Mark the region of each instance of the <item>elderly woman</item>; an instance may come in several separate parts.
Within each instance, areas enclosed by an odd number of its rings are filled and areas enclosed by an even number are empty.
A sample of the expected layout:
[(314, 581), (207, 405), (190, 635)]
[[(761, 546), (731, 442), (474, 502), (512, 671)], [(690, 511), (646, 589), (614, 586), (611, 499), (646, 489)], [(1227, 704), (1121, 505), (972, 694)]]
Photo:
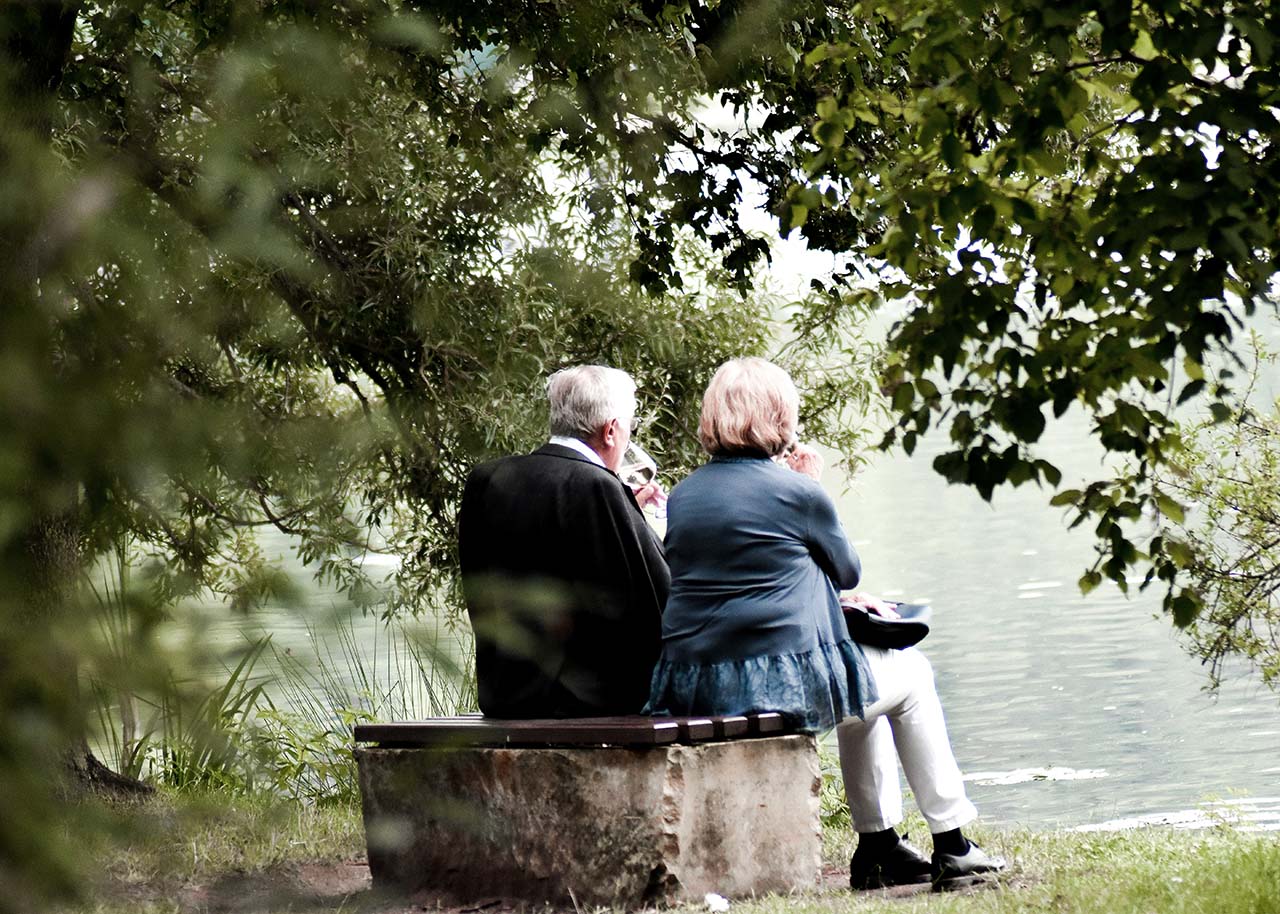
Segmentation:
[[(726, 362), (715, 374), (704, 397), (698, 437), (712, 459), (675, 487), (670, 496), (665, 550), (673, 581), (663, 620), (663, 649), (653, 676), (649, 708), (655, 712), (685, 715), (780, 711), (799, 728), (811, 733), (835, 727), (847, 796), (859, 842), (850, 864), (851, 886), (860, 889), (930, 881), (949, 885), (1000, 869), (1004, 861), (989, 857), (959, 831), (976, 817), (951, 750), (929, 662), (917, 649), (883, 650), (851, 641), (837, 592), (858, 585), (861, 562), (842, 529), (834, 504), (818, 483), (820, 455), (794, 443), (799, 395), (786, 371), (760, 358)], [(898, 758), (934, 837), (932, 860), (901, 838), (894, 829), (903, 818)], [(888, 605), (856, 594), (853, 598), (874, 611), (892, 612)]]

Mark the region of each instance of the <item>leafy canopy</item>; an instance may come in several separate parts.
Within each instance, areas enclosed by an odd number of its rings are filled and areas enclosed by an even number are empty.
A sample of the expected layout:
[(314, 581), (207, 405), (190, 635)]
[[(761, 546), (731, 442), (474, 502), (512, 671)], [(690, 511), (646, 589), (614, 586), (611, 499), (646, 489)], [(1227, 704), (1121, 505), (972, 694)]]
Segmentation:
[(1123, 470), (1053, 496), (1099, 537), (1098, 562), (1080, 581), (1086, 592), (1107, 576), (1124, 589), (1132, 566), (1166, 586), (1165, 606), (1183, 627), (1203, 609), (1203, 591), (1178, 580), (1189, 552), (1168, 538), (1166, 524), (1182, 520), (1183, 508), (1155, 472), (1184, 458), (1174, 407), (1203, 402), (1218, 420), (1231, 414), (1232, 372), (1206, 377), (1206, 363), (1227, 359), (1243, 319), (1266, 301), (1280, 261), (1280, 187), (1276, 143), (1280, 72), (1275, 52), (1280, 26), (1272, 3), (1185, 2), (889, 0), (852, 4), (848, 15), (860, 23), (856, 39), (806, 47), (805, 64), (825, 89), (809, 131), (795, 140), (808, 152), (803, 179), (791, 185), (781, 218), (821, 245), (834, 234), (869, 257), (883, 297), (907, 300), (911, 310), (892, 332), (890, 366), (883, 381), (899, 421), (888, 437), (911, 451), (919, 435), (939, 426), (954, 445), (933, 464), (948, 480), (973, 486), (986, 498), (999, 484), (1060, 483), (1060, 471), (1035, 452), (1046, 422), (1074, 407), (1085, 410), (1102, 447), (1124, 460)]

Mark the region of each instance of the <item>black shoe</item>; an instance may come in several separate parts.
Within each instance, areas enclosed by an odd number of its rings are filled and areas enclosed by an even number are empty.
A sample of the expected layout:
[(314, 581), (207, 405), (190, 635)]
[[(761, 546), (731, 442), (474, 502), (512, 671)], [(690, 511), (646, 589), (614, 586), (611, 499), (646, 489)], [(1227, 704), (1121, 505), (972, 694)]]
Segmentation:
[(959, 887), (982, 881), (1005, 868), (1007, 864), (1003, 858), (989, 856), (970, 840), (965, 854), (959, 855), (935, 852), (932, 856), (931, 876), (935, 889), (941, 890)]
[(903, 839), (891, 848), (881, 852), (860, 854), (860, 848), (856, 849), (850, 863), (850, 887), (855, 890), (863, 890), (883, 888), (899, 885), (916, 884), (928, 882), (930, 878), (931, 864), (921, 851)]

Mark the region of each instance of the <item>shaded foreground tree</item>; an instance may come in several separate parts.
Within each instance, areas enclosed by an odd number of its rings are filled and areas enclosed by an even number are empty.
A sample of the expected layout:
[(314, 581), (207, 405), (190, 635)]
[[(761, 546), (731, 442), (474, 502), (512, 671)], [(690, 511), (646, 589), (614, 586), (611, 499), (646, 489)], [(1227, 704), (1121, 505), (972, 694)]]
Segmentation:
[[(729, 218), (738, 190), (732, 161), (699, 175), (686, 157), (721, 153), (693, 148), (691, 106), (707, 88), (693, 31), (734, 54), (757, 53), (738, 28), (779, 30), (784, 22), (656, 4), (600, 2), (563, 4), (255, 4), (50, 2), (0, 7), (0, 252), (0, 703), (0, 909), (29, 910), (43, 892), (74, 887), (77, 831), (58, 802), (51, 773), (84, 729), (75, 683), (77, 666), (110, 663), (89, 634), (84, 570), (126, 538), (152, 559), (145, 591), (126, 600), (137, 626), (139, 668), (109, 671), (127, 681), (145, 681), (165, 661), (155, 637), (166, 604), (207, 589), (244, 611), (285, 586), (254, 536), (265, 525), (293, 536), (304, 560), (358, 604), (397, 612), (448, 604), (454, 589), (454, 509), (463, 477), (477, 459), (530, 446), (542, 435), (541, 378), (565, 362), (604, 360), (637, 374), (664, 463), (677, 472), (697, 450), (689, 425), (708, 372), (726, 356), (766, 349), (770, 309), (743, 297), (764, 244)], [(838, 435), (858, 379), (813, 373), (827, 339), (848, 333), (845, 322), (803, 335), (786, 353), (797, 373), (814, 378), (811, 427)], [(367, 580), (361, 559), (375, 549), (403, 559), (389, 594)], [(655, 276), (665, 288), (645, 295), (632, 282)]]

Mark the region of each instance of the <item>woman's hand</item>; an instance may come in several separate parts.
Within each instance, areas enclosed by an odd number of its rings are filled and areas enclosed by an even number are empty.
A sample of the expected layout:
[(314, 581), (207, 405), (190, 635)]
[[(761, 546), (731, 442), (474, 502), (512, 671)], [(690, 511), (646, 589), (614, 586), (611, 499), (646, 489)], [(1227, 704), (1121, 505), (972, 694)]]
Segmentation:
[(823, 457), (814, 449), (801, 443), (797, 443), (786, 457), (787, 465), (793, 470), (809, 477), (816, 481), (820, 480), (823, 464)]
[(638, 505), (643, 510), (650, 505), (654, 506), (656, 510), (661, 510), (667, 500), (667, 495), (660, 484), (655, 480), (637, 489), (632, 489)]
[(881, 617), (891, 619), (901, 618), (894, 604), (861, 592), (855, 592), (847, 595), (841, 596), (840, 601), (842, 605), (849, 605), (864, 609)]

